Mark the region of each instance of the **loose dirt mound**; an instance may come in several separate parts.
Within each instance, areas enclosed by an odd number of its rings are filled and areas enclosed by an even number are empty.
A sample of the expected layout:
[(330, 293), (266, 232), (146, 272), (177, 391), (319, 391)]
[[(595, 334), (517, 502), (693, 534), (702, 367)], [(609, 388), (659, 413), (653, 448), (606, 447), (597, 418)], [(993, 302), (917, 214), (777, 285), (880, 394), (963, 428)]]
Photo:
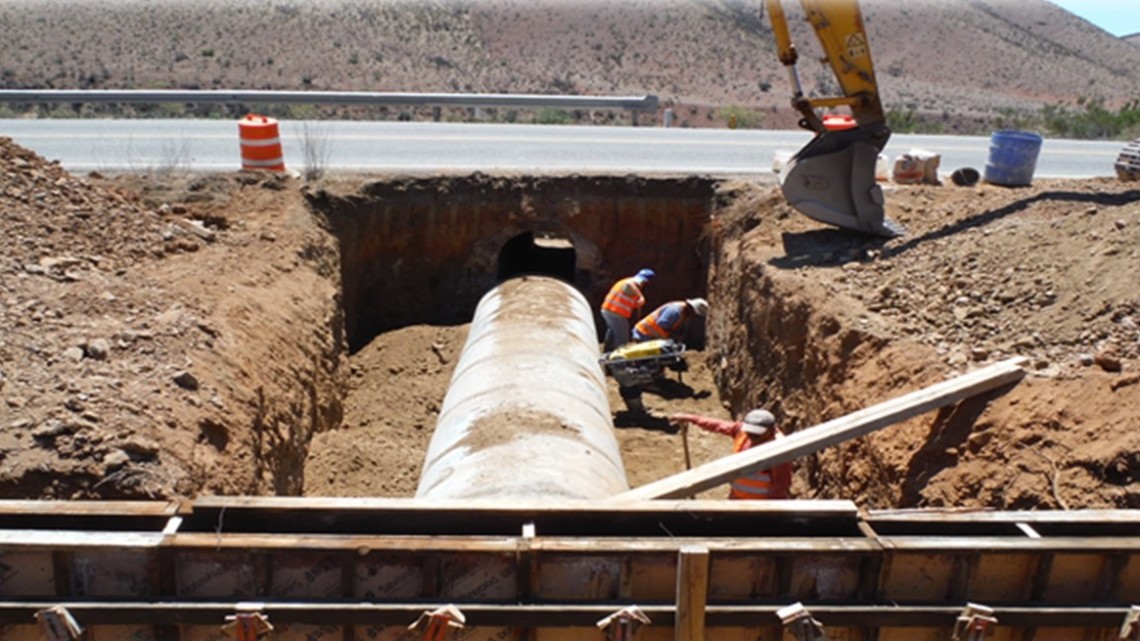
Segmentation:
[(317, 233), (296, 191), (272, 176), (221, 177), (147, 182), (76, 178), (0, 137), (0, 236), (6, 240), (0, 267), (0, 497), (162, 497), (203, 493), (298, 492), (309, 430), (340, 415), (336, 376), (341, 345), (323, 331), (335, 316), (336, 273), (329, 238)]
[(1002, 358), (1020, 354), (1031, 359), (1031, 377), (1005, 396), (896, 426), (801, 462), (798, 495), (854, 499), (873, 506), (1132, 507), (1140, 506), (1140, 433), (1136, 430), (1140, 409), (1140, 330), (1140, 191), (1137, 184), (1106, 179), (1085, 181), (1037, 181), (1031, 188), (920, 186), (887, 190), (888, 214), (910, 230), (906, 237), (877, 242), (822, 228), (790, 210), (777, 193), (745, 185), (724, 187), (724, 213), (715, 223), (724, 242), (713, 279), (713, 300), (733, 304), (720, 321), (717, 356), (727, 363), (716, 379), (738, 407), (754, 401), (775, 406), (793, 429), (809, 426)]

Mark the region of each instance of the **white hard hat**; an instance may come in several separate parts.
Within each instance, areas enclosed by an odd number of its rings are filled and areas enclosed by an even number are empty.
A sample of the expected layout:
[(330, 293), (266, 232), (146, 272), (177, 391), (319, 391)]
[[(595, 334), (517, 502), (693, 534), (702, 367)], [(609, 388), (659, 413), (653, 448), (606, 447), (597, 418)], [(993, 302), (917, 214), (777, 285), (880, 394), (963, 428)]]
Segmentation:
[(742, 430), (746, 433), (759, 436), (765, 435), (775, 426), (776, 420), (772, 413), (763, 409), (754, 409), (746, 414), (743, 420), (742, 426)]
[(708, 304), (706, 300), (702, 298), (692, 298), (685, 301), (694, 311), (699, 316), (705, 316), (708, 309)]

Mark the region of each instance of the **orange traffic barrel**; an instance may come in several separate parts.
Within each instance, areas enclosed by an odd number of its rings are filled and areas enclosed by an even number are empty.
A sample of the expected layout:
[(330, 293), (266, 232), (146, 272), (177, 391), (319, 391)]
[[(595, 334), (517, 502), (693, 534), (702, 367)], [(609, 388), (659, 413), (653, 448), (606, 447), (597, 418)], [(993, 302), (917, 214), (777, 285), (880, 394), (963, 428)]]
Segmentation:
[(852, 116), (843, 114), (830, 114), (823, 117), (822, 121), (825, 128), (829, 131), (841, 131), (855, 128), (857, 124), (855, 120)]
[(239, 129), (241, 146), (242, 170), (262, 170), (285, 171), (284, 161), (277, 119), (253, 114), (249, 114), (239, 121)]

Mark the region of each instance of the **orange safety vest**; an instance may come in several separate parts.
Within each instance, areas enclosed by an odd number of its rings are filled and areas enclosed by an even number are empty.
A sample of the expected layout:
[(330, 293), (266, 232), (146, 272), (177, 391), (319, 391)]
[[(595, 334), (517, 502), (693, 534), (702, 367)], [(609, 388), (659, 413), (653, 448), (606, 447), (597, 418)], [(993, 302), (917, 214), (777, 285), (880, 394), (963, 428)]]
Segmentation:
[[(766, 499), (770, 497), (771, 491), (772, 474), (769, 469), (755, 471), (748, 475), (734, 479), (731, 483), (730, 499)], [(741, 429), (734, 437), (733, 444), (733, 453), (738, 453), (745, 450), (750, 436)]]
[[(667, 328), (659, 324), (658, 319), (659, 315), (672, 305), (684, 305), (684, 303), (674, 303), (670, 305), (663, 305), (635, 325), (635, 332), (653, 339), (661, 339), (668, 338), (676, 328), (679, 322)], [(684, 313), (682, 309), (679, 319), (684, 318)]]
[[(645, 300), (641, 293), (635, 277), (628, 277), (620, 280), (615, 283), (604, 300), (602, 309), (629, 319), (635, 310), (640, 309), (644, 304)], [(626, 293), (627, 284), (635, 294), (631, 296)]]

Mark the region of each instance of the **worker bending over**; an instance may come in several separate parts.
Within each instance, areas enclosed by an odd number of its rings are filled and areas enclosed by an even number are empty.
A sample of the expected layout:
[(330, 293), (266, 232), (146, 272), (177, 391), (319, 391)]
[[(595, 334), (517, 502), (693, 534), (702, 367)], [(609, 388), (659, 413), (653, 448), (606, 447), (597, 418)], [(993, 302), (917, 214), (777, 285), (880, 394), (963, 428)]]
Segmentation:
[(604, 342), (604, 351), (609, 352), (630, 342), (630, 321), (639, 312), (646, 302), (642, 290), (649, 280), (656, 275), (652, 269), (641, 269), (635, 276), (618, 280), (611, 288), (603, 302), (601, 312), (607, 327)]
[[(736, 422), (689, 414), (675, 414), (670, 417), (670, 423), (685, 426), (692, 424), (704, 430), (733, 437), (733, 453), (743, 452), (756, 446), (783, 438), (776, 426), (773, 414), (763, 409), (754, 409), (746, 414), (743, 420)], [(791, 463), (783, 463), (768, 469), (758, 470), (732, 481), (729, 499), (784, 499), (788, 497), (792, 473)]]
[(633, 341), (638, 342), (657, 339), (669, 339), (680, 334), (686, 322), (693, 316), (705, 316), (709, 305), (704, 298), (693, 298), (682, 301), (673, 301), (662, 305), (635, 325), (633, 332)]

